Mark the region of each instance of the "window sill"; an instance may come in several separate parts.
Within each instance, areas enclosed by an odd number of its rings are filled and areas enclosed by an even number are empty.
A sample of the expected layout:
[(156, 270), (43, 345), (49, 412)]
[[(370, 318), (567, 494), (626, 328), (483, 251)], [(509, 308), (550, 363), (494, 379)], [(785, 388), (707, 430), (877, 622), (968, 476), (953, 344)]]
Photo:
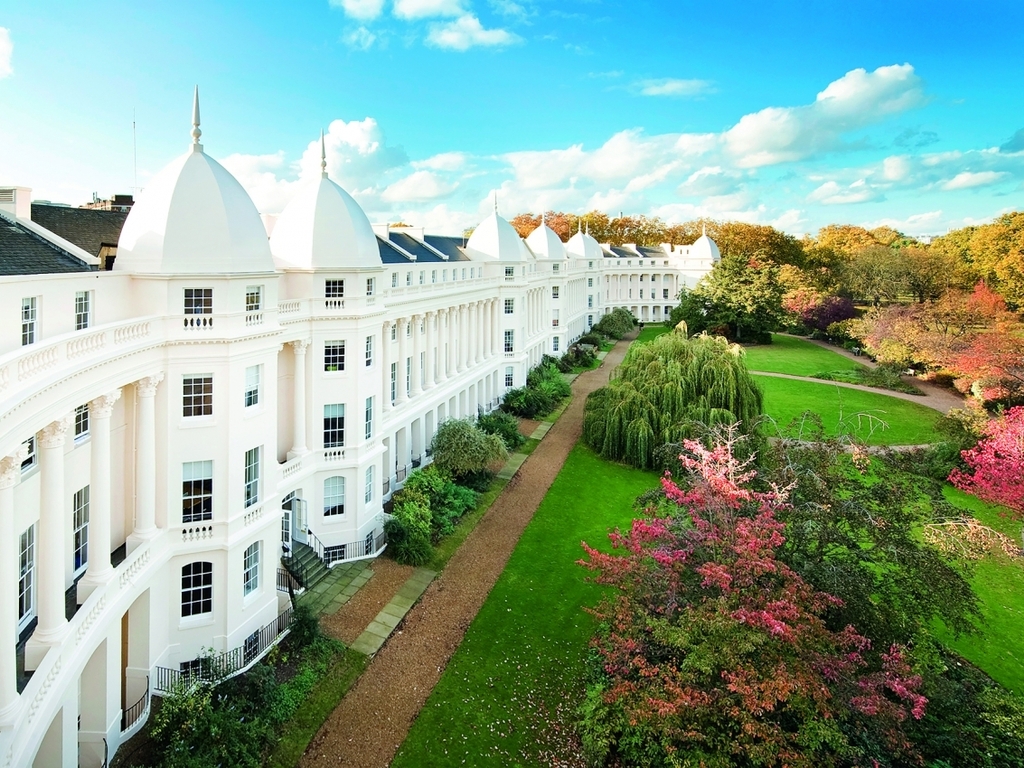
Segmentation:
[(217, 419), (213, 416), (200, 416), (196, 417), (183, 417), (179, 424), (179, 428), (186, 429), (209, 427), (213, 427), (217, 426)]
[(179, 630), (188, 630), (208, 626), (214, 624), (214, 616), (212, 610), (211, 612), (187, 617), (181, 617), (179, 621)]

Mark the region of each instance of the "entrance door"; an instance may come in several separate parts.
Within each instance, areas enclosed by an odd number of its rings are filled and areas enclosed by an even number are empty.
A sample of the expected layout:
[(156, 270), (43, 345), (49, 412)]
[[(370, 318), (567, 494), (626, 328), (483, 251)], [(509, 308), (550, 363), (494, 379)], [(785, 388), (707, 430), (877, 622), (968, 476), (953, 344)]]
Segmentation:
[(292, 516), (290, 502), (282, 506), (281, 538), (282, 552), (282, 556), (290, 556), (292, 545)]
[(307, 544), (307, 537), (306, 533), (308, 524), (308, 506), (306, 501), (300, 498), (296, 498), (291, 501), (292, 533), (292, 539), (298, 543)]

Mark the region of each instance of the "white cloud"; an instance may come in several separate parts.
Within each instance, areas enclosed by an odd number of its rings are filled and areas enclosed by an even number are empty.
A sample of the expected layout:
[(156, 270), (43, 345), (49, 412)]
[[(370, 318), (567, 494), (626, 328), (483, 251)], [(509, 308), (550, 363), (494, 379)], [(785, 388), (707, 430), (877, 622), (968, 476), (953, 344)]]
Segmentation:
[(1007, 175), (1005, 172), (988, 171), (978, 172), (971, 172), (965, 171), (958, 174), (940, 186), (944, 190), (949, 191), (966, 189), (989, 185), (997, 182)]
[(386, 202), (420, 202), (433, 200), (450, 195), (456, 189), (457, 184), (444, 182), (434, 173), (424, 170), (420, 170), (388, 186), (381, 195), (381, 199)]
[(0, 80), (13, 74), (12, 60), (13, 54), (13, 43), (11, 39), (9, 29), (0, 26)]
[(808, 195), (808, 201), (820, 203), (824, 205), (852, 204), (872, 201), (879, 197), (878, 191), (869, 186), (865, 179), (859, 179), (846, 187), (843, 187), (834, 181), (825, 182)]
[(712, 87), (709, 81), (694, 79), (685, 79), (664, 78), (660, 79), (651, 79), (638, 81), (634, 86), (642, 96), (668, 97), (687, 97), (694, 96), (711, 91)]
[(438, 154), (424, 160), (416, 161), (412, 161), (412, 166), (417, 169), (426, 169), (440, 171), (456, 171), (461, 169), (465, 166), (467, 158), (466, 154), (461, 152), (448, 152)]
[(432, 24), (426, 42), (435, 47), (463, 51), (476, 46), (504, 46), (521, 42), (521, 37), (501, 28), (484, 29), (477, 17), (471, 14), (466, 14), (453, 21), (443, 24)]
[(499, 13), (508, 17), (522, 20), (533, 14), (523, 5), (512, 0), (490, 0), (490, 5)]
[(925, 100), (921, 83), (910, 64), (879, 67), (870, 73), (863, 69), (855, 69), (828, 85), (810, 105), (794, 107), (770, 107), (742, 117), (739, 122), (723, 135), (726, 148), (740, 167), (758, 167), (799, 160), (824, 152), (840, 148), (843, 135), (868, 126), (886, 117), (923, 104)]
[(359, 26), (351, 31), (343, 37), (343, 41), (351, 48), (364, 51), (368, 50), (373, 46), (377, 39), (377, 35), (364, 26)]
[(371, 20), (380, 16), (383, 10), (384, 0), (330, 0), (330, 5), (334, 7), (340, 7), (350, 17), (362, 20)]
[(458, 16), (465, 13), (461, 0), (395, 0), (393, 11), (395, 16), (407, 20), (443, 16)]
[(912, 236), (930, 235), (942, 232), (945, 228), (942, 216), (942, 210), (936, 210), (910, 215), (903, 219), (885, 218), (863, 224), (867, 228), (872, 229), (883, 226), (889, 227)]
[(285, 154), (282, 150), (273, 154), (255, 155), (233, 154), (219, 161), (236, 177), (252, 198), (259, 211), (276, 213), (283, 209), (293, 194), (296, 181), (280, 178), (279, 174), (286, 169)]

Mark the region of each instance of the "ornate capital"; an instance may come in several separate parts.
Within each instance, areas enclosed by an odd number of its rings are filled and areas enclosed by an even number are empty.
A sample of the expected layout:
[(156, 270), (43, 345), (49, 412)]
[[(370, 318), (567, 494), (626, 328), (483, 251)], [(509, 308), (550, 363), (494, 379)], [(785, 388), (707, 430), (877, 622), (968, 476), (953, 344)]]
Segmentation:
[(137, 391), (140, 397), (151, 397), (155, 396), (157, 388), (164, 378), (164, 373), (162, 372), (142, 378), (136, 382)]
[(28, 446), (22, 444), (10, 455), (0, 460), (0, 489), (11, 488), (20, 480), (21, 464), (28, 454)]
[(389, 331), (393, 323), (389, 320), (384, 320), (382, 326), (383, 331), (386, 335)]
[(70, 413), (45, 426), (38, 434), (38, 438), (40, 445), (44, 448), (57, 448), (64, 445), (66, 432), (73, 420), (73, 416)]
[(306, 350), (310, 343), (308, 339), (301, 339), (290, 342), (290, 343), (293, 348), (294, 354), (298, 356), (305, 354)]
[(121, 397), (121, 388), (89, 401), (89, 412), (90, 418), (103, 419), (110, 418), (114, 403)]
[(409, 322), (407, 318), (401, 317), (396, 320), (396, 324), (398, 327), (399, 331), (403, 331), (407, 327)]

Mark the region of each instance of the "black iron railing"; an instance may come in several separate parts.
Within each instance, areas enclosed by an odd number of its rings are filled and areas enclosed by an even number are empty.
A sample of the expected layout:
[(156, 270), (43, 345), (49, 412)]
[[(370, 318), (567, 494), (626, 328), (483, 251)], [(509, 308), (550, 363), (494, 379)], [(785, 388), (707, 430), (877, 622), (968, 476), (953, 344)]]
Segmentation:
[(404, 466), (397, 470), (396, 475), (397, 482), (403, 482), (406, 478), (408, 469)]
[(259, 658), (282, 637), (288, 628), (293, 612), (290, 606), (274, 620), (248, 637), (243, 645), (222, 653), (203, 657), (186, 664), (182, 670), (156, 666), (156, 682), (154, 693), (166, 693), (182, 686), (190, 686), (201, 681), (218, 683), (240, 673)]
[(150, 680), (148, 675), (145, 691), (138, 701), (122, 712), (121, 732), (123, 733), (133, 726), (145, 712), (148, 709), (150, 700)]
[(412, 468), (415, 469), (420, 467), (422, 463), (422, 457), (416, 457), (412, 459)]
[(385, 496), (390, 492), (391, 483), (390, 478), (386, 478), (383, 482), (382, 487), (382, 491)]
[(289, 571), (283, 568), (277, 568), (277, 589), (283, 592), (290, 593), (300, 590), (302, 585)]

